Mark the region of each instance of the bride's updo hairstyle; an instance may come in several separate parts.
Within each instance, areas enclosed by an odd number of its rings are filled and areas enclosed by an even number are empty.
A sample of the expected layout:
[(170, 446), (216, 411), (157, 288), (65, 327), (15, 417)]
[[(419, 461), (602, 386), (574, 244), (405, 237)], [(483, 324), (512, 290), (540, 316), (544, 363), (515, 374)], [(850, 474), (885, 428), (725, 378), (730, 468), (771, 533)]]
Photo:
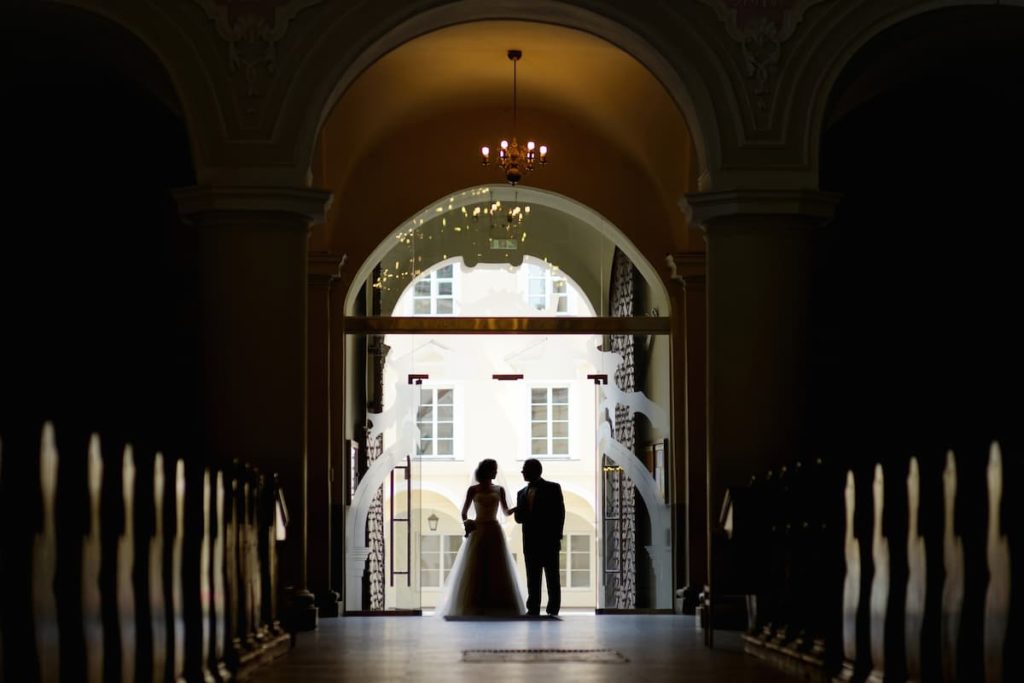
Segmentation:
[(478, 483), (494, 479), (497, 474), (497, 462), (493, 459), (484, 459), (479, 464), (475, 472), (475, 478)]

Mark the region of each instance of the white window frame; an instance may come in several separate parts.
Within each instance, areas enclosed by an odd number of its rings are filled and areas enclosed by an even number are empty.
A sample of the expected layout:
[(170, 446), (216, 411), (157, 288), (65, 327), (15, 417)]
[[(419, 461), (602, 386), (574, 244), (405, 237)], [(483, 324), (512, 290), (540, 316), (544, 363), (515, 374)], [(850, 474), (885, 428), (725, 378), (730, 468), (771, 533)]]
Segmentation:
[[(460, 269), (458, 262), (453, 261), (438, 266), (422, 274), (412, 281), (409, 292), (410, 296), (408, 307), (409, 315), (416, 316), (455, 316), (458, 312)], [(451, 312), (438, 312), (439, 301), (447, 300), (451, 302)], [(429, 294), (417, 294), (417, 286), (421, 282), (429, 285)], [(416, 312), (416, 303), (423, 301), (428, 302), (429, 311)], [(439, 277), (440, 272), (446, 268), (451, 268), (451, 277)], [(443, 284), (450, 284), (450, 294), (440, 294)]]
[[(559, 555), (559, 567), (560, 585), (565, 590), (591, 590), (593, 586), (594, 549), (593, 534), (567, 532), (562, 537)], [(585, 585), (570, 585), (574, 568), (573, 557), (587, 555), (587, 581)], [(571, 542), (574, 537), (587, 539), (587, 551), (572, 552), (571, 547)], [(575, 569), (581, 573), (584, 569)]]
[[(448, 424), (447, 420), (439, 421), (437, 397), (439, 391), (450, 390), (452, 398), (452, 452), (444, 454), (430, 453), (420, 453), (419, 449), (422, 442), (422, 437), (417, 444), (416, 452), (413, 457), (420, 460), (439, 460), (443, 461), (462, 460), (462, 428), (464, 423), (463, 419), (462, 392), (458, 386), (450, 383), (440, 383), (436, 384), (425, 382), (417, 387), (420, 391), (430, 391), (432, 396), (431, 443), (431, 451), (436, 451), (438, 424)], [(418, 401), (416, 407), (415, 423), (418, 429), (422, 422), (419, 418), (419, 409), (422, 404)]]
[[(419, 570), (419, 580), (421, 588), (432, 588), (439, 589), (443, 587), (450, 573), (458, 552), (458, 546), (453, 550), (447, 550), (446, 539), (456, 538), (460, 547), (462, 542), (462, 536), (458, 534), (430, 533), (422, 533), (420, 537)], [(428, 570), (424, 568), (423, 557), (428, 552), (424, 547), (424, 541), (429, 538), (438, 539), (438, 547), (436, 551), (429, 551), (437, 560), (437, 570), (439, 578), (439, 583), (435, 584), (424, 583), (423, 572)], [(446, 558), (450, 559), (450, 563), (445, 563)]]
[[(526, 423), (527, 427), (526, 440), (527, 445), (525, 458), (535, 458), (539, 460), (569, 460), (573, 459), (572, 447), (574, 442), (572, 414), (573, 399), (572, 382), (558, 383), (532, 384), (527, 386), (526, 402)], [(544, 390), (546, 394), (546, 417), (542, 420), (534, 419), (533, 411), (535, 404), (533, 400), (534, 391)], [(546, 453), (534, 453), (534, 424), (545, 424), (545, 426)], [(565, 419), (555, 420), (553, 414), (555, 405), (566, 405)], [(554, 453), (554, 439), (564, 439), (566, 443), (566, 453)], [(555, 403), (553, 399), (555, 390), (566, 390), (566, 403)], [(565, 437), (554, 436), (555, 424), (565, 424)]]
[[(520, 285), (524, 294), (527, 305), (539, 312), (563, 316), (574, 315), (576, 311), (576, 298), (574, 289), (566, 276), (546, 262), (530, 259), (525, 259), (520, 271)], [(544, 307), (538, 309), (535, 305), (531, 287), (533, 282), (543, 282)], [(565, 300), (565, 311), (559, 311), (558, 307), (559, 300)], [(556, 292), (556, 283), (561, 285), (562, 292)]]

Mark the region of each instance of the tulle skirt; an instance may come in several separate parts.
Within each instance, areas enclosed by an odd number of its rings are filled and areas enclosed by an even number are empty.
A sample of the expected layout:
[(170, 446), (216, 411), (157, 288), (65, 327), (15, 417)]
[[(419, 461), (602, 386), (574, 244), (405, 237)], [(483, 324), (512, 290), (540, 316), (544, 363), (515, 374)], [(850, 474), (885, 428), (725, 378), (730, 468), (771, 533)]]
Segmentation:
[(517, 577), (516, 568), (500, 525), (497, 521), (487, 522), (478, 522), (476, 529), (462, 543), (445, 584), (442, 598), (435, 613), (439, 616), (518, 616), (525, 613), (525, 606)]

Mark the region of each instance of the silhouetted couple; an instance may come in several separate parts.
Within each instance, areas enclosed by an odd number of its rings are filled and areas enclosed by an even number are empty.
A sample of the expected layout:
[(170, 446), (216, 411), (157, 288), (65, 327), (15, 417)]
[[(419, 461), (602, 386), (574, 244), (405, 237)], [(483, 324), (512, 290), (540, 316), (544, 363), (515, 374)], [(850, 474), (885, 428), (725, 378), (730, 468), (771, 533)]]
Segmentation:
[[(492, 483), (497, 474), (497, 463), (491, 458), (480, 462), (475, 474), (477, 484), (468, 488), (462, 512), (467, 537), (459, 551), (446, 581), (444, 593), (436, 614), (447, 616), (504, 616), (539, 615), (542, 577), (546, 580), (548, 593), (547, 614), (557, 616), (560, 606), (559, 554), (565, 513), (563, 497), (559, 484), (541, 479), (542, 465), (537, 459), (524, 461), (522, 473), (528, 485), (518, 492), (516, 508), (509, 509), (504, 488)], [(524, 606), (516, 575), (516, 568), (497, 517), (499, 507), (523, 526), (523, 546), (527, 575), (528, 597)], [(472, 504), (477, 517), (473, 521), (466, 517)]]

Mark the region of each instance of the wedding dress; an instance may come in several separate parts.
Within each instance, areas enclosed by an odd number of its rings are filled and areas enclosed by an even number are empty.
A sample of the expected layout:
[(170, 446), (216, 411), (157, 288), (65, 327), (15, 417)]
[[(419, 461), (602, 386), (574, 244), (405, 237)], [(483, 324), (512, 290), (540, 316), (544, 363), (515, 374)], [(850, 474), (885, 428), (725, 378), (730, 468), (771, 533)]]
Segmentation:
[(442, 598), (435, 613), (440, 616), (518, 616), (525, 613), (525, 605), (518, 582), (516, 568), (497, 515), (501, 496), (498, 486), (492, 486), (490, 491), (479, 491), (474, 495), (473, 504), (476, 514), (476, 528), (462, 543), (445, 584)]

